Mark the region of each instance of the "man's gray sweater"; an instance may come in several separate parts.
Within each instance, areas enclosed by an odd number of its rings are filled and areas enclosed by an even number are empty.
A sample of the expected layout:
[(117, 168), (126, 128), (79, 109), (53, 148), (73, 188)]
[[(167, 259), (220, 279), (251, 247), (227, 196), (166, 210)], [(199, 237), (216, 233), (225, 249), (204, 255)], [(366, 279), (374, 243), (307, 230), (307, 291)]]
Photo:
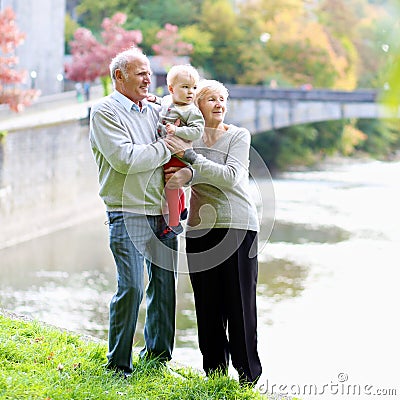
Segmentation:
[(127, 211), (135, 213), (150, 215), (162, 215), (162, 196), (164, 185), (164, 179), (162, 167), (172, 156), (163, 141), (156, 141), (156, 127), (159, 116), (159, 106), (142, 101), (144, 106), (142, 111), (131, 109), (133, 103), (118, 92), (114, 93), (104, 98), (92, 107), (90, 121), (90, 142), (93, 154), (98, 166), (100, 189), (99, 193), (105, 204), (108, 211)]

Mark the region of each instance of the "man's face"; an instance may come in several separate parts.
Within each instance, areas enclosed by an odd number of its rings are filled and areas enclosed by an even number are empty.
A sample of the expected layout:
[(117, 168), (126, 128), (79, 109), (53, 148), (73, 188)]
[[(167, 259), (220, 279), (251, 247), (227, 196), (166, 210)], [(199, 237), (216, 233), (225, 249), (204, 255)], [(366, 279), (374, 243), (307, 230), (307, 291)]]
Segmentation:
[(133, 58), (128, 64), (126, 72), (125, 74), (122, 70), (116, 70), (115, 74), (116, 78), (116, 89), (131, 100), (136, 103), (146, 98), (151, 81), (151, 72), (149, 60), (144, 56)]

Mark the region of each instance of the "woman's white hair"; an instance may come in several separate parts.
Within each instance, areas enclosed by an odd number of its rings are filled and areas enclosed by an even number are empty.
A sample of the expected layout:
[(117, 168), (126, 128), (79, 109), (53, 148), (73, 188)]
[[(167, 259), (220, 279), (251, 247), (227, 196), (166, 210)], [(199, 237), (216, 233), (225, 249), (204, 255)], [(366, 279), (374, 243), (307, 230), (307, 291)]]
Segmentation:
[(229, 95), (229, 92), (227, 88), (220, 82), (216, 80), (203, 79), (199, 81), (199, 82), (195, 100), (196, 105), (198, 106), (199, 102), (205, 98), (205, 97), (211, 93), (218, 93), (222, 95), (227, 99)]

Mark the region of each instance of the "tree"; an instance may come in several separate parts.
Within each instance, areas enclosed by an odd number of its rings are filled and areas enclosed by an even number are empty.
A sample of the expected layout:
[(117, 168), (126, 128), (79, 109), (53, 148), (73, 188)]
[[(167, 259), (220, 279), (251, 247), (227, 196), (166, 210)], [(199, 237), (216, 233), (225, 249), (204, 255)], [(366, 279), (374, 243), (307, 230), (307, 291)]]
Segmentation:
[[(398, 66), (392, 70), (394, 79), (388, 81), (387, 70), (390, 65), (396, 63), (398, 36), (398, 14), (394, 12), (399, 0), (285, 0), (253, 0), (243, 1), (221, 0), (171, 0), (167, 2), (152, 0), (141, 2), (137, 0), (80, 0), (75, 10), (81, 25), (91, 30), (96, 38), (103, 18), (118, 11), (125, 13), (129, 17), (124, 29), (139, 29), (144, 37), (141, 46), (148, 55), (152, 55), (157, 33), (167, 24), (178, 26), (182, 40), (193, 45), (194, 49), (190, 54), (193, 65), (204, 70), (207, 75), (225, 82), (248, 84), (265, 84), (273, 79), (281, 85), (298, 86), (308, 82), (315, 87), (325, 87), (350, 90), (356, 87), (381, 87), (391, 85), (393, 95), (399, 93), (397, 84), (400, 85)], [(393, 41), (387, 41), (390, 30), (394, 32)]]
[(32, 89), (28, 90), (23, 90), (17, 87), (17, 85), (24, 82), (27, 76), (26, 71), (22, 70), (18, 71), (14, 68), (18, 65), (18, 59), (15, 55), (15, 48), (24, 42), (25, 34), (19, 31), (15, 23), (15, 15), (12, 8), (8, 7), (0, 12), (0, 100), (0, 104), (8, 104), (9, 108), (16, 112), (23, 110), (24, 106), (28, 105), (38, 96), (40, 92)]
[[(358, 35), (358, 24), (359, 20), (356, 15), (356, 11), (348, 1), (340, 0), (323, 0), (319, 5), (317, 12), (318, 18), (328, 40), (329, 46), (329, 50), (336, 72), (336, 76), (334, 88), (339, 89), (353, 90), (357, 86), (359, 59), (359, 54), (355, 45)], [(361, 11), (361, 6), (359, 6), (357, 11)]]
[(199, 26), (202, 31), (208, 31), (211, 36), (211, 41), (213, 48), (213, 52), (207, 60), (205, 67), (213, 78), (224, 82), (235, 83), (238, 75), (241, 70), (241, 66), (238, 57), (238, 45), (244, 42), (244, 38), (246, 38), (247, 33), (239, 27), (239, 20), (230, 0), (205, 0), (203, 3)]
[(66, 77), (73, 81), (79, 82), (86, 81), (92, 82), (99, 77), (103, 85), (105, 95), (109, 94), (109, 84), (110, 80), (109, 73), (109, 65), (113, 57), (119, 52), (131, 47), (136, 47), (142, 40), (142, 36), (141, 32), (136, 30), (126, 31), (121, 26), (126, 22), (126, 15), (122, 13), (117, 13), (111, 18), (104, 18), (102, 25), (103, 30), (101, 34), (103, 43), (98, 42), (90, 30), (83, 28), (78, 28), (74, 35), (74, 39), (70, 44), (72, 58), (72, 62), (65, 64)]
[(178, 26), (170, 24), (166, 24), (164, 28), (157, 33), (157, 38), (159, 41), (158, 43), (153, 45), (152, 47), (156, 55), (161, 56), (163, 61), (163, 65), (167, 66), (172, 64), (176, 56), (182, 56), (189, 55), (193, 50), (193, 46), (190, 44), (182, 41), (178, 32)]
[(180, 29), (180, 33), (183, 40), (189, 43), (193, 46), (193, 51), (191, 54), (191, 63), (198, 68), (203, 68), (211, 54), (213, 53), (212, 38), (211, 34), (207, 31), (202, 30), (196, 25), (190, 25), (192, 26), (187, 26)]
[[(118, 12), (122, 12), (128, 15), (128, 20), (130, 24), (133, 20), (137, 24), (138, 20), (140, 26), (147, 24), (156, 24), (159, 29), (169, 23), (181, 26), (191, 25), (196, 22), (200, 11), (202, 0), (170, 0), (166, 2), (163, 0), (148, 0), (144, 1), (134, 0), (80, 0), (75, 10), (78, 15), (79, 22), (87, 28), (92, 30), (95, 34), (103, 19)], [(143, 28), (141, 32), (145, 33)]]
[(64, 39), (65, 41), (65, 54), (70, 54), (69, 43), (73, 40), (74, 36), (74, 34), (79, 27), (79, 24), (71, 18), (71, 16), (67, 13), (65, 17)]
[(156, 21), (160, 26), (164, 26), (169, 23), (180, 26), (191, 25), (196, 22), (200, 11), (202, 1), (196, 0), (170, 0), (166, 3), (165, 0), (148, 0), (145, 2), (138, 2), (138, 5), (135, 9), (135, 13), (143, 19), (149, 21)]
[(395, 115), (399, 113), (400, 107), (400, 45), (398, 39), (400, 32), (400, 26), (398, 22), (400, 15), (400, 4), (396, 1), (393, 0), (393, 3), (389, 9), (393, 17), (393, 21), (387, 21), (385, 29), (386, 34), (379, 47), (382, 49), (381, 56), (385, 63), (382, 79), (383, 83), (384, 91), (382, 95), (382, 99)]
[(129, 20), (135, 15), (134, 11), (137, 7), (138, 0), (100, 0), (102, 1), (94, 0), (80, 0), (76, 6), (75, 11), (78, 16), (78, 20), (81, 25), (91, 30), (94, 34), (98, 34), (102, 21), (106, 18), (112, 16), (119, 12), (129, 15)]

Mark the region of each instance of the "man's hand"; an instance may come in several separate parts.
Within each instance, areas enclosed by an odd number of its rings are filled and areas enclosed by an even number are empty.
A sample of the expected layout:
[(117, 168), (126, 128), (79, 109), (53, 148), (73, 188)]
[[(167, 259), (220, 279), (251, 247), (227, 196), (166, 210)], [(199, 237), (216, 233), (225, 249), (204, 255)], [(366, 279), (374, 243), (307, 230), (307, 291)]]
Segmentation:
[(181, 158), (183, 157), (184, 153), (185, 150), (191, 148), (192, 144), (174, 135), (168, 135), (163, 139), (167, 147), (171, 152), (171, 153), (176, 155)]
[(190, 168), (182, 167), (170, 167), (164, 170), (166, 185), (167, 189), (177, 189), (183, 186), (187, 183), (192, 179), (192, 171)]

